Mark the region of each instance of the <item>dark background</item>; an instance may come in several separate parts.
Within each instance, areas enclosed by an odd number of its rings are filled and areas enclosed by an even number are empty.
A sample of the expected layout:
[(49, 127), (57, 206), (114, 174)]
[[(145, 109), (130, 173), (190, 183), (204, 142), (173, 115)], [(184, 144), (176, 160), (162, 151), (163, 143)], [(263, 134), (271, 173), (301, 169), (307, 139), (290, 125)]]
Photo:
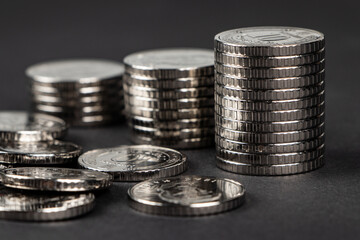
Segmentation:
[[(75, 220), (50, 223), (28, 223), (0, 221), (0, 239), (58, 239), (67, 240), (84, 238), (89, 239), (220, 239), (229, 238), (258, 239), (359, 239), (360, 229), (360, 136), (359, 87), (360, 24), (359, 9), (355, 1), (341, 1), (332, 3), (328, 1), (209, 1), (74, 1), (26, 1), (9, 0), (0, 2), (0, 110), (26, 109), (29, 104), (24, 73), (26, 67), (37, 62), (61, 58), (82, 57), (99, 57), (121, 61), (125, 55), (139, 50), (163, 47), (197, 47), (212, 48), (215, 33), (234, 28), (261, 25), (285, 25), (312, 28), (324, 32), (327, 40), (327, 77), (326, 81), (327, 107), (327, 165), (321, 169), (307, 174), (281, 177), (266, 177), (244, 176), (224, 172), (214, 167), (214, 149), (185, 151), (190, 160), (190, 168), (186, 174), (197, 174), (227, 177), (241, 181), (248, 188), (247, 202), (239, 209), (214, 216), (191, 218), (165, 217), (147, 215), (136, 212), (127, 206), (126, 190), (132, 183), (117, 183), (108, 191), (98, 196), (96, 210), (90, 214)], [(68, 140), (81, 144), (86, 150), (123, 144), (128, 144), (128, 129), (124, 126), (110, 128), (88, 129), (70, 129)]]

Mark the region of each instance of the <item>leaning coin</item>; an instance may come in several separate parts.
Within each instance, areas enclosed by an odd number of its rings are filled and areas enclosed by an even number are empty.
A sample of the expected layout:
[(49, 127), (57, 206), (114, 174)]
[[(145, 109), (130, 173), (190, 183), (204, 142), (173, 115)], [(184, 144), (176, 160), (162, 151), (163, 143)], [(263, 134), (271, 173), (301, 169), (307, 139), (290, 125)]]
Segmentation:
[(2, 183), (7, 187), (19, 189), (43, 191), (75, 192), (98, 190), (107, 188), (111, 186), (112, 176), (108, 174), (89, 170), (63, 168), (41, 167), (21, 167), (17, 168), (9, 168), (1, 171), (0, 175), (2, 178)]
[(214, 138), (212, 137), (189, 138), (187, 139), (177, 139), (171, 138), (157, 139), (151, 138), (153, 137), (140, 136), (136, 134), (132, 134), (131, 136), (131, 140), (133, 143), (140, 144), (151, 144), (159, 146), (167, 147), (177, 149), (194, 149), (205, 148), (210, 147), (214, 145)]
[(44, 141), (51, 140), (64, 137), (67, 130), (67, 126), (65, 122), (61, 119), (56, 117), (43, 114), (29, 114), (25, 112), (17, 111), (10, 111), (8, 112), (4, 111), (0, 113), (0, 139), (3, 141)]
[(0, 142), (0, 163), (13, 164), (45, 165), (54, 164), (65, 164), (74, 162), (82, 152), (82, 148), (75, 144), (67, 142), (55, 141), (47, 141), (45, 142)]
[(91, 211), (95, 205), (95, 197), (93, 193), (71, 194), (60, 195), (47, 193), (49, 194), (40, 193), (34, 194), (27, 192), (21, 192), (0, 186), (0, 218), (2, 219), (22, 221), (50, 221), (63, 220), (78, 217)]
[(207, 49), (185, 48), (175, 48), (171, 49), (158, 49), (134, 53), (125, 57), (124, 60), (126, 71), (129, 74), (166, 79), (183, 78), (209, 75), (213, 75), (213, 51)]
[(325, 162), (323, 156), (319, 157), (310, 161), (288, 164), (270, 165), (255, 165), (236, 162), (223, 159), (217, 157), (216, 163), (219, 168), (230, 172), (242, 174), (253, 175), (286, 175), (302, 173), (314, 170), (323, 166)]
[(224, 52), (229, 53), (250, 56), (286, 56), (311, 53), (321, 50), (325, 45), (325, 38), (323, 34), (317, 31), (309, 29), (292, 27), (278, 26), (261, 26), (259, 27), (254, 27), (242, 28), (230, 30), (220, 33), (215, 36), (215, 49), (220, 52)]
[(194, 176), (185, 176), (183, 177), (164, 178), (145, 181), (137, 184), (128, 190), (129, 202), (130, 206), (136, 210), (151, 214), (179, 216), (196, 216), (213, 214), (231, 210), (240, 206), (245, 201), (245, 189), (243, 185), (236, 181), (228, 179), (210, 177)]
[(78, 160), (79, 163), (82, 167), (96, 171), (105, 172), (110, 174), (114, 177), (114, 181), (140, 181), (151, 178), (172, 176), (180, 174), (186, 170), (187, 166), (187, 157), (178, 151), (172, 149), (147, 145), (134, 145), (132, 146), (123, 146), (111, 148), (98, 149), (87, 152), (80, 156)]
[(300, 88), (308, 86), (315, 85), (325, 80), (325, 71), (323, 70), (318, 73), (299, 77), (281, 78), (256, 79), (243, 78), (239, 78), (234, 76), (226, 75), (219, 73), (215, 72), (215, 79), (217, 83), (226, 86), (242, 88), (247, 89), (261, 89), (265, 90), (270, 89), (283, 89)]

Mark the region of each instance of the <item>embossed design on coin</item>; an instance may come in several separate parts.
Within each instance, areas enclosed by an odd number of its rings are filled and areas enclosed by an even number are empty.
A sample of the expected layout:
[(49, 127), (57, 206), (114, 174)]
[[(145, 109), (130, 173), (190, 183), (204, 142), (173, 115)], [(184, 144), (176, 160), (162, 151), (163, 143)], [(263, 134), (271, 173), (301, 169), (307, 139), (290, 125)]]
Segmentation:
[(79, 163), (82, 167), (98, 171), (106, 172), (114, 175), (114, 179), (120, 181), (135, 181), (148, 178), (159, 175), (169, 176), (178, 174), (182, 172), (186, 169), (186, 157), (178, 151), (165, 148), (146, 145), (136, 145), (132, 146), (123, 146), (112, 148), (99, 149), (87, 152), (79, 157)]
[(166, 178), (150, 180), (140, 183), (129, 189), (130, 205), (137, 210), (154, 214), (181, 215), (203, 215), (226, 211), (239, 206), (243, 202), (245, 194), (245, 188), (238, 182), (227, 179), (219, 179), (211, 177), (189, 176), (181, 177)]

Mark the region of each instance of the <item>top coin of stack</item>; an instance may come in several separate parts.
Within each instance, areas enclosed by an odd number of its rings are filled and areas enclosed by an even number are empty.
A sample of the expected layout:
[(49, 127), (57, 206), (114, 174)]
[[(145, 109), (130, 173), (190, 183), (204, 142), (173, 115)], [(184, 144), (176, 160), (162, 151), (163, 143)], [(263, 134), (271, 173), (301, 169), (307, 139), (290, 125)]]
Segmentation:
[(30, 67), (26, 70), (26, 74), (31, 80), (32, 107), (35, 112), (45, 113), (57, 116), (62, 118), (71, 125), (82, 126), (94, 126), (101, 125), (113, 122), (118, 119), (123, 108), (122, 95), (122, 75), (124, 71), (123, 65), (112, 61), (96, 59), (76, 59), (72, 60), (64, 60), (47, 62), (34, 65)]
[(265, 175), (282, 175), (300, 173), (315, 169), (323, 165), (324, 143), (324, 112), (325, 40), (323, 34), (314, 30), (290, 27), (252, 27), (226, 31), (215, 36), (215, 107), (217, 166), (225, 170), (242, 174)]
[(176, 148), (193, 148), (209, 146), (213, 143), (213, 129), (214, 125), (213, 112), (214, 101), (213, 96), (214, 89), (213, 66), (213, 52), (209, 50), (181, 48), (177, 49), (163, 49), (140, 52), (129, 55), (124, 60), (125, 66), (124, 87), (125, 108), (129, 124), (133, 131), (133, 142), (140, 144), (151, 144)]

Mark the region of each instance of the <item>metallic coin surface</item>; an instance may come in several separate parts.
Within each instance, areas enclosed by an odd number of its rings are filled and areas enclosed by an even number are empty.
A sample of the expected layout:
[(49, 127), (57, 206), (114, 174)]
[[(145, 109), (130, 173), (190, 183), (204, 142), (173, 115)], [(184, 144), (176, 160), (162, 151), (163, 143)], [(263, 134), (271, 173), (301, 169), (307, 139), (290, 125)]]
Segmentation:
[(7, 187), (19, 189), (43, 191), (75, 192), (87, 191), (104, 189), (110, 187), (112, 182), (112, 176), (108, 174), (89, 170), (64, 168), (42, 167), (20, 167), (18, 168), (9, 168), (1, 171), (0, 175), (2, 179), (2, 183)]
[(67, 126), (65, 122), (61, 119), (53, 116), (42, 114), (29, 114), (25, 112), (17, 111), (2, 111), (0, 114), (0, 139), (3, 141), (42, 141), (53, 140), (57, 138), (61, 138), (65, 136), (67, 130)]
[(210, 177), (194, 176), (185, 176), (183, 177), (178, 177), (149, 180), (140, 183), (129, 189), (128, 193), (130, 206), (139, 211), (151, 214), (182, 216), (196, 216), (214, 214), (230, 210), (240, 206), (245, 201), (245, 189), (242, 184), (236, 181), (228, 179)]
[(324, 165), (324, 157), (322, 156), (318, 158), (310, 161), (294, 163), (290, 164), (268, 165), (256, 165), (248, 164), (232, 161), (227, 160), (217, 157), (216, 163), (219, 168), (230, 172), (251, 175), (265, 175), (269, 176), (274, 175), (286, 175), (302, 173), (314, 170)]
[(283, 67), (303, 65), (310, 64), (321, 61), (325, 58), (325, 49), (321, 49), (321, 50), (317, 52), (300, 55), (283, 56), (269, 57), (251, 57), (232, 54), (227, 53), (215, 52), (215, 61), (223, 64), (237, 67), (240, 66), (245, 67), (260, 68)]
[(54, 164), (65, 164), (74, 162), (82, 152), (82, 148), (75, 144), (67, 142), (55, 141), (48, 141), (44, 142), (0, 142), (0, 163), (13, 164), (45, 165)]
[(261, 27), (254, 27), (234, 29), (220, 33), (215, 36), (215, 49), (220, 52), (224, 52), (242, 55), (253, 56), (285, 56), (303, 54), (319, 51), (325, 46), (325, 39), (323, 34), (314, 30), (294, 27), (274, 26), (263, 26)]
[(160, 78), (172, 78), (193, 77), (213, 74), (213, 51), (205, 49), (185, 48), (175, 48), (173, 49), (159, 49), (134, 53), (124, 58), (124, 62), (126, 67), (126, 72), (130, 74)]
[(29, 67), (26, 71), (27, 76), (37, 82), (50, 83), (61, 83), (63, 82), (68, 83), (77, 82), (86, 84), (87, 83), (92, 83), (97, 82), (108, 79), (117, 78), (121, 77), (124, 72), (124, 66), (120, 63), (112, 61), (99, 59), (71, 59), (67, 60), (62, 60), (40, 63)]
[(135, 145), (131, 146), (124, 146), (93, 150), (85, 153), (79, 157), (78, 162), (82, 167), (96, 171), (105, 172), (113, 175), (115, 181), (140, 181), (151, 178), (172, 176), (180, 174), (186, 170), (187, 166), (187, 159), (185, 155), (175, 150), (161, 147), (146, 145)]
[(91, 211), (95, 205), (95, 196), (91, 193), (74, 194), (60, 195), (47, 193), (49, 194), (39, 193), (35, 194), (27, 192), (21, 192), (0, 186), (0, 218), (2, 219), (22, 221), (50, 221), (63, 220), (78, 217)]
[(165, 138), (160, 140), (158, 139), (154, 139), (150, 137), (135, 135), (137, 134), (132, 134), (131, 137), (131, 141), (136, 144), (151, 144), (159, 146), (167, 147), (177, 149), (192, 149), (210, 147), (214, 145), (214, 139), (212, 136), (211, 138), (207, 137), (195, 138), (179, 139), (169, 138), (165, 139)]

